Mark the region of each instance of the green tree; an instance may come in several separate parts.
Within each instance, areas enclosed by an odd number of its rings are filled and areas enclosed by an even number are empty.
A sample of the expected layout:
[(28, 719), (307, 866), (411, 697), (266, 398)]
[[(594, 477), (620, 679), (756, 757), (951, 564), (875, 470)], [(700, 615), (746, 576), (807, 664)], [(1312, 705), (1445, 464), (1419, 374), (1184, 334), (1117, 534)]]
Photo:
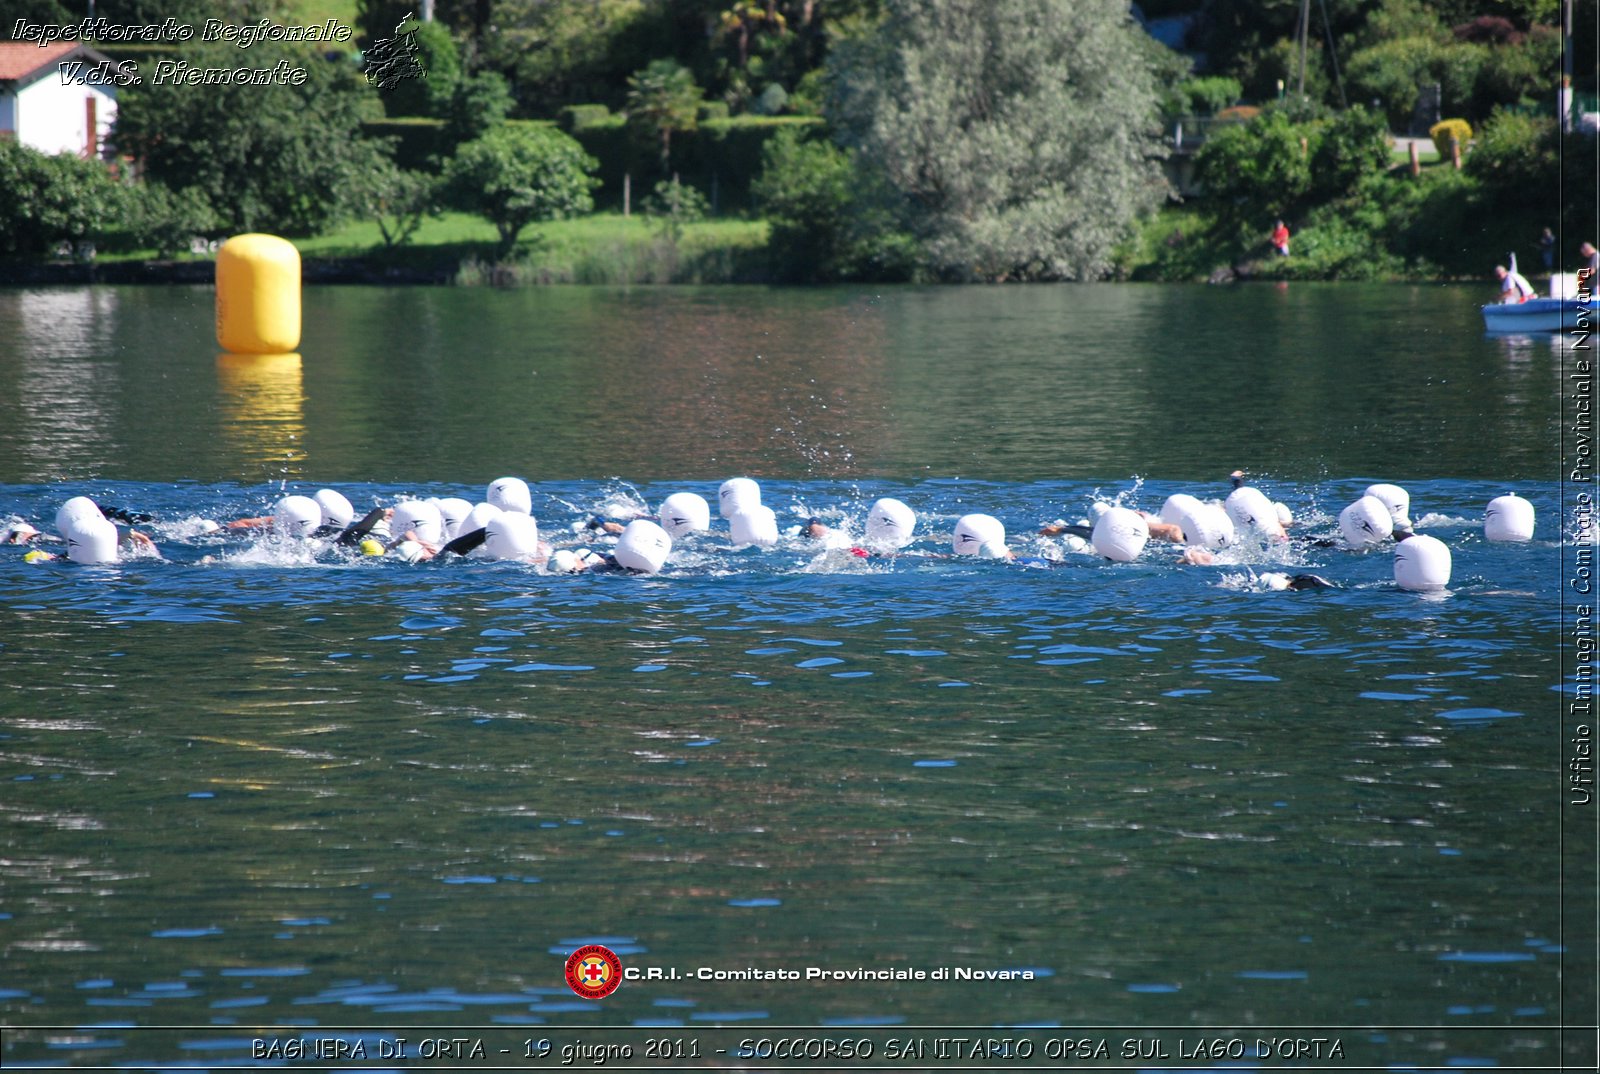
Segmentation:
[(1356, 105), (1319, 126), (1309, 137), (1311, 182), (1310, 196), (1315, 200), (1330, 201), (1346, 196), (1370, 176), (1383, 173), (1391, 165), (1391, 140), (1383, 114)]
[(501, 123), (509, 113), (514, 102), (510, 89), (504, 77), (496, 72), (487, 71), (458, 79), (447, 99), (441, 102), (443, 110), (439, 115), (446, 120), (445, 135), (447, 143), (453, 145), (475, 139)]
[(653, 62), (628, 78), (627, 113), (629, 122), (659, 139), (662, 172), (670, 172), (671, 135), (676, 131), (690, 131), (696, 128), (703, 95), (688, 69), (668, 58)]
[(1441, 110), (1444, 117), (1468, 115), (1479, 74), (1489, 54), (1485, 46), (1422, 35), (1386, 40), (1352, 54), (1346, 73), (1352, 101), (1377, 101), (1396, 130), (1408, 129), (1422, 84), (1439, 83), (1441, 90)]
[(358, 214), (377, 223), (386, 247), (392, 249), (408, 242), (420, 227), (425, 218), (439, 215), (438, 180), (431, 175), (399, 168), (389, 156), (380, 157), (376, 167), (359, 177), (351, 193), (352, 207)]
[(837, 280), (903, 280), (912, 277), (916, 259), (915, 240), (895, 226), (892, 192), (858, 165), (853, 155), (824, 140), (808, 140), (792, 129), (769, 140), (763, 148), (763, 170), (751, 189), (762, 214), (769, 222), (768, 250), (774, 276), (781, 281), (807, 283)]
[[(458, 47), (448, 29), (438, 22), (416, 23), (415, 40), (419, 50), (417, 60), (426, 77), (401, 79), (395, 86), (379, 93), (390, 116), (428, 116), (445, 118), (451, 101), (463, 76)], [(392, 27), (380, 37), (394, 33)]]
[(182, 52), (178, 58), (196, 68), (272, 69), (278, 62), (307, 75), (303, 84), (155, 85), (152, 79), (124, 90), (112, 139), (119, 152), (141, 158), (145, 175), (176, 192), (197, 188), (225, 227), (233, 231), (269, 230), (293, 236), (317, 234), (348, 212), (344, 194), (358, 175), (375, 166), (380, 149), (360, 136), (359, 121), (376, 103), (362, 76), (349, 65), (328, 62), (313, 52), (258, 43), (248, 50), (226, 47)]
[(884, 18), (860, 35), (836, 46), (827, 63), (835, 92), (828, 111), (843, 144), (877, 167), (903, 200), (906, 221), (919, 237), (934, 272), (957, 279), (1096, 278), (1110, 269), (1112, 246), (1128, 232), (1136, 215), (1159, 204), (1167, 190), (1158, 162), (1164, 151), (1156, 136), (1157, 95), (1137, 30), (1120, 0), (886, 0)]
[(1312, 188), (1311, 145), (1315, 132), (1311, 126), (1294, 123), (1285, 112), (1271, 109), (1246, 124), (1226, 125), (1209, 136), (1196, 158), (1196, 177), (1213, 203), (1226, 238), (1235, 239), (1269, 230), (1273, 218), (1290, 217)]
[(623, 73), (645, 65), (660, 43), (650, 39), (651, 17), (644, 0), (500, 0), (495, 17), (496, 33), (483, 41), (485, 61), (513, 78), (521, 105), (533, 115), (550, 115), (566, 104), (601, 103), (620, 107), (623, 99), (617, 89), (623, 82)]
[(592, 190), (598, 183), (590, 174), (597, 164), (572, 137), (552, 128), (524, 128), (501, 127), (459, 147), (444, 171), (447, 195), (456, 208), (486, 217), (500, 235), (499, 257), (509, 256), (525, 226), (540, 221), (562, 219), (593, 211)]
[(76, 242), (100, 237), (121, 220), (124, 211), (125, 193), (100, 162), (67, 155), (48, 155), (8, 139), (0, 139), (0, 201), (0, 254), (30, 256), (45, 254), (62, 241)]

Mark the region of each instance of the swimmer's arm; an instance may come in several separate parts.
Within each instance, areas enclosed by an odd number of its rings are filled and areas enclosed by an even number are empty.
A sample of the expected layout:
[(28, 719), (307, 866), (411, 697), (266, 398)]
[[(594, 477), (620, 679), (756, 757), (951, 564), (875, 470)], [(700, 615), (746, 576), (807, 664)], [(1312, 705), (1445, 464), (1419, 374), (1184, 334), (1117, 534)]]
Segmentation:
[(367, 535), (377, 523), (387, 516), (387, 509), (379, 507), (369, 512), (366, 516), (343, 531), (335, 542), (341, 545), (358, 545)]
[(1151, 537), (1160, 540), (1176, 543), (1183, 543), (1185, 539), (1181, 526), (1175, 524), (1162, 521), (1157, 517), (1139, 510), (1138, 514), (1146, 521)]
[(466, 534), (458, 536), (446, 544), (439, 550), (440, 554), (450, 553), (464, 556), (480, 546), (486, 541), (487, 535), (486, 528), (480, 528)]

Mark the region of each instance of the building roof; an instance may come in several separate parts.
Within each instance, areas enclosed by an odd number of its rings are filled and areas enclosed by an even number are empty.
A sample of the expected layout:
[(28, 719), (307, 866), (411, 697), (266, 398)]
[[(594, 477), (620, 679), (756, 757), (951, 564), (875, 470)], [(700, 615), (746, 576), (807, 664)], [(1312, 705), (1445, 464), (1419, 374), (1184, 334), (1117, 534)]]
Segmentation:
[(56, 42), (43, 47), (27, 42), (0, 42), (0, 82), (21, 80), (47, 66), (51, 67), (81, 46), (75, 42)]
[[(0, 42), (0, 89), (19, 92), (31, 84), (51, 76), (56, 72), (59, 64), (70, 58), (79, 58), (95, 63), (107, 61), (108, 57), (82, 42), (55, 42), (43, 47), (27, 42)], [(122, 65), (112, 61), (111, 70), (122, 73)], [(114, 86), (103, 87), (114, 95)]]

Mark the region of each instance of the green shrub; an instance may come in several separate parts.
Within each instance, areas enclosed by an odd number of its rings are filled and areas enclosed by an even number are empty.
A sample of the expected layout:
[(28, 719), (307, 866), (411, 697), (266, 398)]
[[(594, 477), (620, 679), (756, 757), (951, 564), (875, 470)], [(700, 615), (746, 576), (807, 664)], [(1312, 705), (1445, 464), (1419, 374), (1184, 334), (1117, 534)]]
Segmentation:
[(206, 198), (196, 187), (189, 187), (174, 193), (160, 183), (151, 182), (128, 189), (123, 235), (127, 247), (134, 249), (154, 249), (160, 256), (168, 257), (187, 252), (195, 239), (211, 239), (219, 236), (224, 230)]
[(125, 194), (100, 161), (82, 159), (68, 154), (48, 155), (8, 139), (0, 138), (0, 189), (7, 192), (0, 200), (0, 255), (34, 256), (48, 253), (58, 242), (75, 242), (99, 238), (122, 219)]
[(1430, 127), (1429, 133), (1434, 145), (1442, 160), (1452, 159), (1457, 146), (1464, 152), (1473, 135), (1471, 125), (1464, 119), (1445, 119)]
[(682, 238), (686, 225), (702, 220), (707, 215), (708, 203), (704, 195), (694, 188), (674, 179), (657, 183), (653, 193), (641, 203), (641, 210), (656, 223), (658, 234), (675, 244)]
[(1506, 110), (1497, 110), (1484, 125), (1464, 169), (1483, 184), (1485, 200), (1505, 211), (1528, 205), (1559, 204), (1560, 163), (1555, 119), (1543, 116), (1531, 116)]
[(751, 191), (770, 227), (768, 244), (773, 277), (784, 282), (813, 282), (848, 279), (902, 280), (910, 278), (917, 260), (914, 240), (894, 223), (889, 193), (865, 178), (850, 154), (822, 139), (805, 140), (803, 128), (790, 128), (767, 142), (762, 150), (763, 168)]
[(1441, 92), (1441, 109), (1447, 113), (1464, 114), (1471, 106), (1479, 72), (1489, 55), (1485, 46), (1461, 42), (1445, 42), (1425, 35), (1386, 40), (1353, 54), (1346, 71), (1350, 97), (1359, 101), (1378, 99), (1393, 129), (1404, 130), (1410, 126), (1421, 85), (1438, 82)]
[(576, 104), (563, 107), (559, 112), (559, 126), (566, 132), (571, 133), (607, 122), (613, 117), (609, 108), (603, 104)]
[(445, 118), (449, 102), (463, 76), (463, 69), (455, 39), (441, 22), (416, 23), (413, 31), (418, 49), (417, 61), (426, 73), (425, 78), (401, 78), (391, 88), (378, 91), (388, 115), (395, 118), (403, 116)]
[(1178, 85), (1177, 92), (1183, 100), (1188, 112), (1213, 115), (1234, 104), (1242, 94), (1242, 84), (1236, 79), (1218, 76), (1187, 79)]

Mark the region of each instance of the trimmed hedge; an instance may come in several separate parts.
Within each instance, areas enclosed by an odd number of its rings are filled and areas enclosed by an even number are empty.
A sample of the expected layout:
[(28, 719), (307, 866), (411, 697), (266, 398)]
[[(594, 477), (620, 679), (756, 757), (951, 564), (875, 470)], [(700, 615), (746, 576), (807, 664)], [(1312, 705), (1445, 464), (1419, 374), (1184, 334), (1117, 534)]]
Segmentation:
[(437, 173), (437, 158), (447, 157), (454, 148), (446, 143), (444, 120), (421, 117), (392, 117), (387, 119), (364, 121), (361, 125), (363, 136), (370, 138), (396, 138), (394, 158), (402, 169)]

